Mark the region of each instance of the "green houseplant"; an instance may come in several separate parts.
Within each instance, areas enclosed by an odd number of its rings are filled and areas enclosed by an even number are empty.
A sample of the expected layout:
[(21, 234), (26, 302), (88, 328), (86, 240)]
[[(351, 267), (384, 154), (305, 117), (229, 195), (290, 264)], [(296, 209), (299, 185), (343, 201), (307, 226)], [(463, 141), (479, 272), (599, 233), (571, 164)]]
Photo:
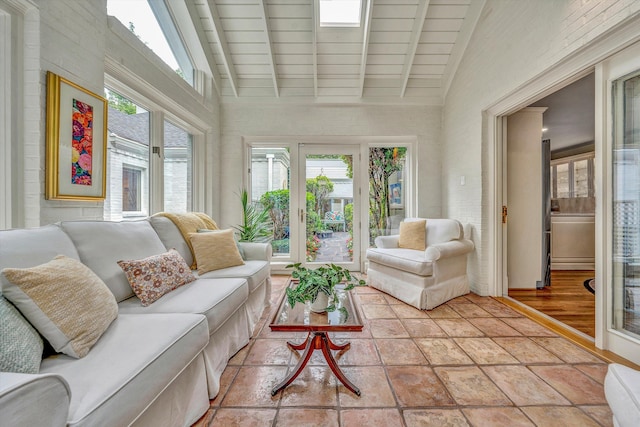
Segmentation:
[(325, 311), (335, 311), (336, 307), (334, 303), (328, 304), (328, 297), (333, 297), (333, 301), (338, 300), (337, 290), (336, 285), (343, 283), (345, 291), (351, 290), (356, 286), (364, 286), (366, 282), (351, 275), (349, 270), (334, 264), (327, 264), (314, 269), (311, 269), (301, 266), (301, 263), (287, 265), (286, 268), (293, 268), (292, 274), (292, 278), (298, 281), (297, 285), (286, 289), (286, 293), (289, 305), (293, 308), (297, 302), (304, 303), (308, 302), (315, 303), (321, 297), (324, 303), (311, 308), (314, 311), (320, 312)]
[(247, 190), (243, 189), (240, 196), (242, 206), (243, 222), (241, 226), (232, 227), (238, 231), (239, 241), (246, 242), (262, 241), (273, 236), (273, 230), (269, 216), (269, 211), (265, 209), (260, 210), (254, 205), (250, 203)]

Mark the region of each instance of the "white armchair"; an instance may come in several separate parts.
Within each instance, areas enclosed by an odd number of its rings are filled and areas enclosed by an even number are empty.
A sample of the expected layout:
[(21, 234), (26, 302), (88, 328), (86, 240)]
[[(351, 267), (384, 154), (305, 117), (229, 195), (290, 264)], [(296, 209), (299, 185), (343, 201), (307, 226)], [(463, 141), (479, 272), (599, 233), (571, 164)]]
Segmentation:
[[(391, 295), (419, 309), (431, 309), (455, 297), (469, 293), (469, 287), (467, 275), (467, 254), (475, 248), (473, 242), (464, 238), (463, 227), (459, 221), (451, 219), (426, 219), (426, 250), (398, 248), (399, 235), (380, 236), (375, 239), (376, 247), (368, 249), (366, 255), (369, 262), (367, 273), (368, 285)], [(406, 218), (406, 222), (421, 220), (421, 218)]]

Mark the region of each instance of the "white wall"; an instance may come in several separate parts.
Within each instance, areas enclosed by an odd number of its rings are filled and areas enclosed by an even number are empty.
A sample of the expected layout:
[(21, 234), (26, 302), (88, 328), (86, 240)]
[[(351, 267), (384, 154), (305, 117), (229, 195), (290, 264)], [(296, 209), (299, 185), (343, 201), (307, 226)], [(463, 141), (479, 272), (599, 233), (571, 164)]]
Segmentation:
[[(489, 188), (487, 165), (492, 154), (488, 152), (488, 141), (483, 139), (483, 111), (524, 84), (624, 20), (640, 11), (640, 2), (632, 0), (587, 1), (577, 0), (516, 1), (502, 0), (488, 0), (446, 97), (443, 113), (443, 215), (459, 219), (472, 225), (472, 235), (477, 250), (470, 258), (470, 280), (474, 291), (483, 295), (489, 294), (489, 253), (488, 240), (491, 188)], [(465, 186), (460, 185), (461, 175), (465, 175)]]
[(221, 198), (221, 215), (218, 222), (224, 227), (237, 225), (241, 210), (240, 203), (236, 194), (243, 184), (241, 180), (243, 169), (243, 137), (266, 136), (417, 136), (419, 165), (418, 176), (418, 216), (439, 217), (441, 213), (441, 171), (440, 167), (441, 145), (441, 107), (406, 106), (324, 105), (270, 105), (238, 103), (230, 103), (221, 105), (222, 111), (221, 115), (222, 127), (220, 165), (222, 188), (226, 189)]
[(46, 72), (51, 71), (99, 95), (103, 93), (107, 57), (119, 67), (117, 78), (125, 76), (130, 80), (124, 83), (140, 85), (136, 90), (156, 95), (161, 87), (164, 96), (177, 112), (178, 117), (195, 117), (200, 128), (204, 133), (202, 140), (206, 145), (205, 172), (207, 176), (204, 182), (207, 187), (200, 192), (205, 195), (204, 208), (211, 213), (216, 214), (215, 204), (210, 194), (217, 194), (218, 182), (211, 172), (218, 169), (216, 162), (219, 145), (219, 114), (217, 97), (212, 91), (210, 82), (205, 82), (207, 96), (201, 96), (185, 83), (144, 45), (132, 35), (120, 32), (108, 25), (106, 0), (79, 1), (75, 0), (33, 0), (34, 7), (25, 15), (25, 41), (23, 54), (25, 58), (24, 83), (24, 137), (18, 144), (24, 159), (22, 170), (23, 204), (24, 219), (16, 219), (14, 223), (30, 227), (70, 219), (103, 219), (103, 203), (44, 200), (45, 168)]

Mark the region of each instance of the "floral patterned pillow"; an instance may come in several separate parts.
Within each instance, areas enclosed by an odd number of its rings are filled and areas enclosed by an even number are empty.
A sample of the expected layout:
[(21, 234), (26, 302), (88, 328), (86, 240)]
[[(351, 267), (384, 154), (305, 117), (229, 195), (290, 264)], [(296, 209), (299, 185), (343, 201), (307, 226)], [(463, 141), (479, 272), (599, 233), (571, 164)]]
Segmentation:
[(191, 270), (184, 259), (174, 248), (165, 253), (148, 257), (140, 260), (122, 260), (117, 262), (125, 273), (130, 284), (135, 294), (141, 300), (142, 306), (148, 306), (167, 293), (196, 279)]

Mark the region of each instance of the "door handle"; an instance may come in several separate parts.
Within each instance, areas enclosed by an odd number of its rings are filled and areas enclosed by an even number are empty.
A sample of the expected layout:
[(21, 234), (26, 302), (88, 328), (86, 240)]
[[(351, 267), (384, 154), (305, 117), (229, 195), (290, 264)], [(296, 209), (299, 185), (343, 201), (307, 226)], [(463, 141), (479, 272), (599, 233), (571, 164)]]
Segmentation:
[(300, 219), (301, 223), (304, 223), (304, 210), (302, 209), (300, 209)]

